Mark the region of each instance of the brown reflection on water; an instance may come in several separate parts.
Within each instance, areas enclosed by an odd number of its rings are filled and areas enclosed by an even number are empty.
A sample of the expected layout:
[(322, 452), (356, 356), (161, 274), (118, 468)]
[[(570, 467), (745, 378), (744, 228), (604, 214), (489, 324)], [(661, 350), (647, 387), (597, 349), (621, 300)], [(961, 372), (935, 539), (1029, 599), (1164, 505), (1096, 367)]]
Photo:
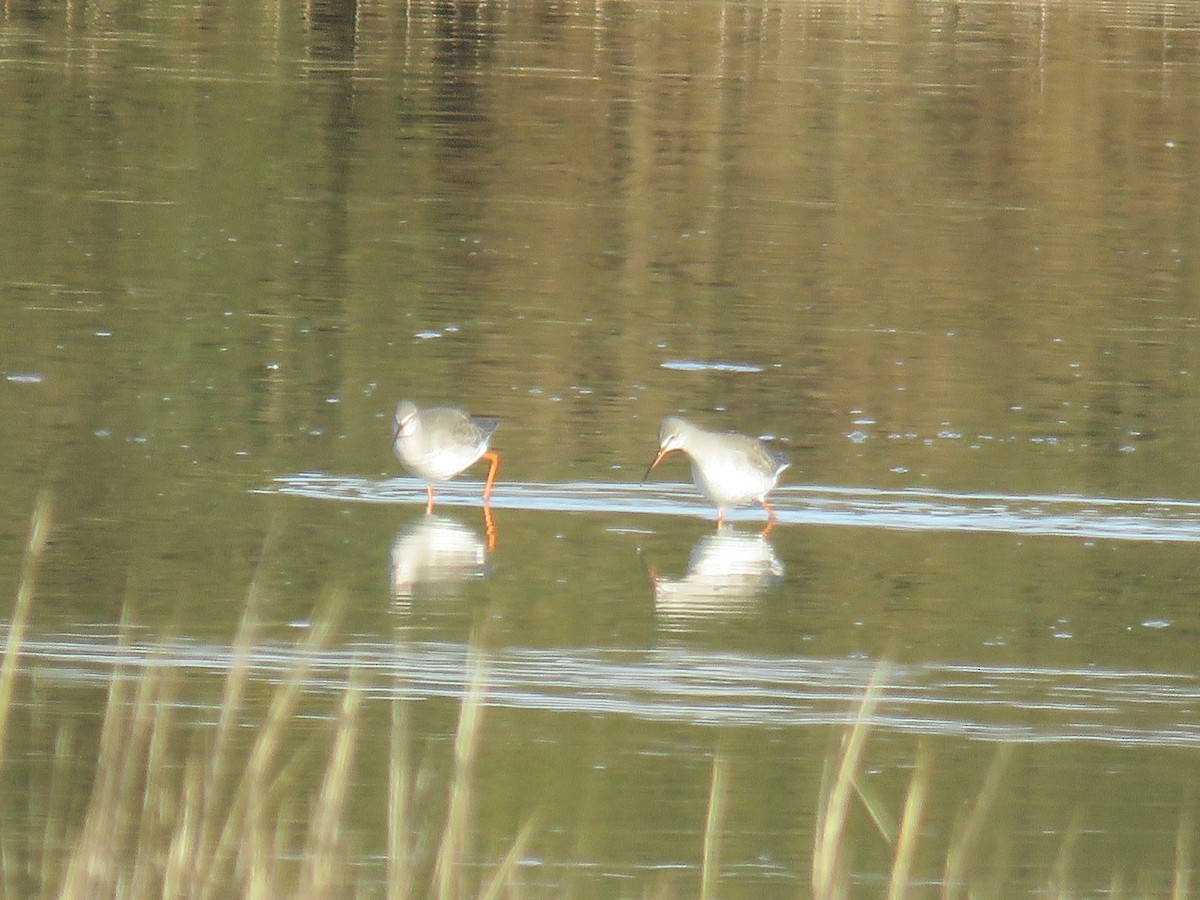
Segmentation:
[[(602, 473), (641, 452), (651, 423), (669, 411), (722, 409), (730, 427), (772, 432), (812, 450), (805, 465), (823, 480), (889, 485), (1148, 493), (1161, 482), (1200, 493), (1182, 449), (1193, 442), (1186, 329), (1196, 313), (1186, 252), (1196, 161), (1184, 145), (1194, 119), (1183, 61), (1197, 39), (1185, 20), (1099, 13), (1082, 21), (1061, 8), (976, 3), (953, 14), (922, 8), (860, 18), (848, 6), (699, 4), (565, 9), (559, 16), (485, 6), (361, 7), (357, 17), (321, 5), (272, 36), (219, 18), (156, 47), (81, 35), (104, 51), (76, 62), (112, 115), (80, 105), (70, 118), (84, 126), (104, 196), (89, 193), (65, 144), (8, 188), (20, 211), (7, 278), (23, 290), (22, 340), (12, 366), (49, 375), (35, 395), (76, 418), (85, 398), (112, 404), (115, 417), (162, 417), (150, 398), (170, 394), (179, 432), (211, 431), (201, 409), (209, 389), (227, 393), (223, 418), (258, 424), (256, 454), (300, 464), (318, 455), (346, 470), (370, 460), (369, 423), (401, 388), (490, 410), (508, 421), (518, 480), (542, 471)], [(136, 103), (188, 110), (203, 91), (213, 96), (194, 116), (164, 119), (152, 133), (132, 127)], [(146, 54), (172, 77), (120, 79), (113, 69), (129, 54)], [(122, 394), (115, 374), (139, 365), (169, 377), (147, 379), (142, 405)], [(762, 373), (662, 370), (664, 361), (753, 362)], [(9, 77), (29, 91), (52, 77), (17, 65)], [(56, 205), (34, 204), (19, 184), (53, 187)], [(198, 71), (169, 67), (174, 50), (200, 54)], [(55, 122), (29, 104), (34, 134), (48, 135)], [(95, 332), (111, 332), (118, 358), (110, 360)]]

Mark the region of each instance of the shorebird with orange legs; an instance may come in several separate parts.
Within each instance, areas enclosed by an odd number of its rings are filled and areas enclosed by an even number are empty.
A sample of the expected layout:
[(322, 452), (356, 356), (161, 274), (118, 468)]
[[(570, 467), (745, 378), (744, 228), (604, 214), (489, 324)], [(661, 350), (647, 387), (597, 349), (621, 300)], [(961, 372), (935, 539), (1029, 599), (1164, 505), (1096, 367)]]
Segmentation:
[(767, 496), (776, 486), (781, 473), (791, 465), (786, 456), (769, 448), (760, 440), (739, 434), (707, 431), (679, 417), (668, 417), (661, 423), (658, 454), (642, 478), (643, 483), (657, 465), (671, 452), (680, 451), (690, 458), (693, 482), (717, 508), (717, 527), (723, 526), (725, 508), (756, 502), (767, 512), (768, 518), (763, 534), (770, 532), (775, 522), (775, 513), (767, 502)]
[(427, 494), (426, 514), (432, 513), (434, 506), (434, 484), (449, 480), (482, 458), (490, 463), (483, 493), (485, 520), (489, 533), (489, 543), (494, 543), (494, 526), (491, 520), (489, 500), (499, 465), (499, 454), (489, 450), (489, 442), (498, 425), (496, 420), (471, 417), (461, 409), (450, 407), (434, 407), (419, 409), (412, 401), (399, 402), (395, 412), (393, 446), (396, 457), (407, 470), (426, 482)]

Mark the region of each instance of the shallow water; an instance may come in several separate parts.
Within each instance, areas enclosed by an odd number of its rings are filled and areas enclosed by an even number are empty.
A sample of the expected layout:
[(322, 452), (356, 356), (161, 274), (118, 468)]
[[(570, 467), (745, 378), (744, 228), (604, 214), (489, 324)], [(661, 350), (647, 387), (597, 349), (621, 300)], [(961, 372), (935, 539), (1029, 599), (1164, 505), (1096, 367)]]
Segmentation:
[[(780, 524), (897, 529), (902, 530), (1053, 535), (1116, 540), (1197, 542), (1200, 538), (1200, 502), (1160, 499), (1148, 500), (1046, 495), (961, 494), (913, 489), (893, 491), (865, 488), (811, 486), (781, 486), (771, 493), (771, 507)], [(491, 508), (572, 512), (672, 515), (696, 517), (716, 515), (693, 484), (525, 483), (501, 485), (488, 500)], [(277, 478), (272, 486), (260, 490), (314, 499), (375, 503), (416, 504), (425, 496), (425, 483), (411, 479), (392, 479), (382, 482), (310, 473)], [(482, 486), (459, 481), (438, 488), (437, 502), (443, 506), (478, 505)], [(727, 512), (729, 522), (765, 520), (762, 510), (743, 509)]]
[[(876, 668), (870, 660), (763, 656), (669, 645), (638, 649), (509, 647), (487, 654), (489, 707), (626, 717), (649, 722), (776, 729), (853, 724), (853, 708)], [(891, 668), (884, 686), (888, 703), (874, 725), (882, 731), (1019, 744), (1109, 743), (1129, 747), (1199, 747), (1200, 725), (1190, 721), (1200, 697), (1200, 677), (1149, 672), (1090, 669), (1081, 670), (926, 664)], [(306, 653), (289, 644), (265, 642), (253, 648), (245, 662), (253, 678), (271, 684), (301, 664), (312, 668), (307, 690), (338, 695), (349, 687), (347, 672), (363, 685), (371, 699), (411, 701), (461, 697), (466, 688), (468, 646), (430, 641), (371, 642), (360, 638), (343, 647)], [(66, 634), (26, 641), (22, 653), (46, 684), (107, 684), (114, 672), (135, 682), (145, 667), (221, 676), (236, 665), (231, 647), (186, 641), (122, 641), (111, 635)], [(202, 706), (192, 713), (201, 722), (211, 717)], [(1014, 722), (1013, 709), (1024, 709), (1028, 719)], [(1054, 717), (1040, 721), (1030, 713), (1049, 713)]]
[[(438, 847), (453, 845), (462, 894), (475, 891), (520, 847), (510, 881), (532, 896), (697, 896), (715, 851), (720, 896), (805, 896), (810, 889), (823, 780), (873, 673), (888, 664), (844, 837), (851, 894), (883, 894), (907, 789), (928, 759), (929, 788), (912, 878), (919, 892), (959, 878), (977, 894), (1167, 893), (1196, 857), (1192, 784), (1200, 738), (1198, 441), (1200, 22), (1180, 4), (701, 4), (443, 4), (113, 8), (12, 4), (0, 11), (1, 238), (0, 428), (0, 578), (15, 596), (33, 499), (48, 490), (53, 522), (17, 664), (0, 799), (6, 885), (14, 895), (55, 894), (90, 821), (114, 821), (116, 872), (161, 896), (160, 846), (179, 834), (199, 770), (213, 775), (208, 814), (237, 798), (236, 771), (272, 787), (238, 841), (282, 861), (280, 895), (331, 882), (381, 894), (411, 877), (415, 897), (431, 893)], [(766, 438), (793, 460), (772, 500), (779, 522), (764, 536), (762, 510), (735, 510), (724, 530), (673, 458), (640, 485), (666, 414)], [(500, 480), (485, 514), (478, 469), (439, 489), (435, 515), (389, 453), (390, 416), (403, 396), (499, 418)], [(455, 742), (470, 691), (473, 664), (486, 675), (477, 733)], [(114, 767), (145, 806), (102, 815)], [(400, 809), (413, 856), (401, 867), (387, 825)], [(454, 796), (470, 798), (468, 826), (447, 845)], [(231, 863), (216, 879), (231, 892), (247, 889)], [(114, 744), (147, 770), (111, 764)]]

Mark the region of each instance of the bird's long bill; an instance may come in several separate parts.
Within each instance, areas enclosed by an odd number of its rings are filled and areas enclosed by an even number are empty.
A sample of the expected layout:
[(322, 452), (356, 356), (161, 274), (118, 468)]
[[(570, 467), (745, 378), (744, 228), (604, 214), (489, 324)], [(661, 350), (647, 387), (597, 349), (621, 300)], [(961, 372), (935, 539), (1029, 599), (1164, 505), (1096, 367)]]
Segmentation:
[(665, 448), (660, 450), (654, 461), (650, 465), (641, 479), (641, 483), (644, 483), (653, 469), (658, 465), (667, 454), (671, 452), (671, 449)]

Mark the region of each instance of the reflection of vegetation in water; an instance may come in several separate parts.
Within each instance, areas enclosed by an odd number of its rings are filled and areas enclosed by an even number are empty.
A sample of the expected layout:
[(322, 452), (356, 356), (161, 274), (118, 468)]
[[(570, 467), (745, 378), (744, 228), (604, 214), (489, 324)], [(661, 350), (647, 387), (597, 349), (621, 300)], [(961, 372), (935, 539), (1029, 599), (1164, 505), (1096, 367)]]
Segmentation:
[[(119, 667), (108, 677), (95, 768), (84, 774), (91, 793), (80, 807), (72, 803), (70, 786), (79, 781), (73, 726), (59, 722), (54, 754), (21, 765), (45, 764), (51, 771), (27, 778), (26, 809), (5, 808), (0, 827), (5, 895), (176, 897), (265, 896), (335, 897), (378, 892), (378, 875), (364, 869), (349, 815), (364, 689), (361, 674), (353, 668), (338, 701), (323, 770), (299, 792), (293, 773), (309, 740), (296, 733), (298, 707), (318, 652), (330, 637), (342, 601), (335, 594), (326, 601), (270, 693), (249, 740), (241, 740), (262, 589), (257, 575), (249, 590), (213, 727), (188, 727), (177, 720), (183, 709), (174, 668), (142, 665), (135, 676)], [(857, 798), (891, 851), (888, 898), (906, 897), (914, 886), (940, 883), (942, 896), (1002, 895), (1001, 879), (980, 843), (1013, 750), (1001, 745), (978, 793), (948, 828), (949, 840), (939, 859), (940, 875), (914, 879), (917, 857), (931, 859), (921, 824), (932, 775), (929, 750), (921, 745), (898, 822), (860, 781), (866, 744), (889, 671), (881, 664), (869, 682), (838, 749), (826, 761), (813, 840), (810, 890), (817, 899), (847, 896), (852, 883), (847, 824)], [(488, 678), (488, 659), (473, 639), (454, 738), (452, 769), (437, 826), (418, 808), (424, 774), (409, 756), (409, 702), (393, 700), (389, 733), (384, 873), (387, 897), (520, 896), (527, 892), (517, 868), (534, 835), (536, 819), (527, 819), (502, 859), (486, 870), (472, 851), (475, 771)], [(5, 746), (20, 649), (50, 525), (50, 502), (44, 495), (35, 508), (0, 674), (0, 749), (9, 772), (22, 756)], [(726, 754), (715, 754), (698, 869), (700, 897), (721, 896), (721, 839), (727, 816), (729, 780)], [(1083, 826), (1076, 814), (1047, 867), (1044, 896), (1063, 897), (1079, 894), (1070, 871)], [(1190, 888), (1192, 828), (1186, 812), (1178, 825), (1171, 896), (1185, 898)], [(53, 704), (37, 697), (37, 718), (52, 720)], [(180, 735), (192, 747), (177, 764)], [(1123, 895), (1121, 880), (1114, 874), (1112, 894)]]

